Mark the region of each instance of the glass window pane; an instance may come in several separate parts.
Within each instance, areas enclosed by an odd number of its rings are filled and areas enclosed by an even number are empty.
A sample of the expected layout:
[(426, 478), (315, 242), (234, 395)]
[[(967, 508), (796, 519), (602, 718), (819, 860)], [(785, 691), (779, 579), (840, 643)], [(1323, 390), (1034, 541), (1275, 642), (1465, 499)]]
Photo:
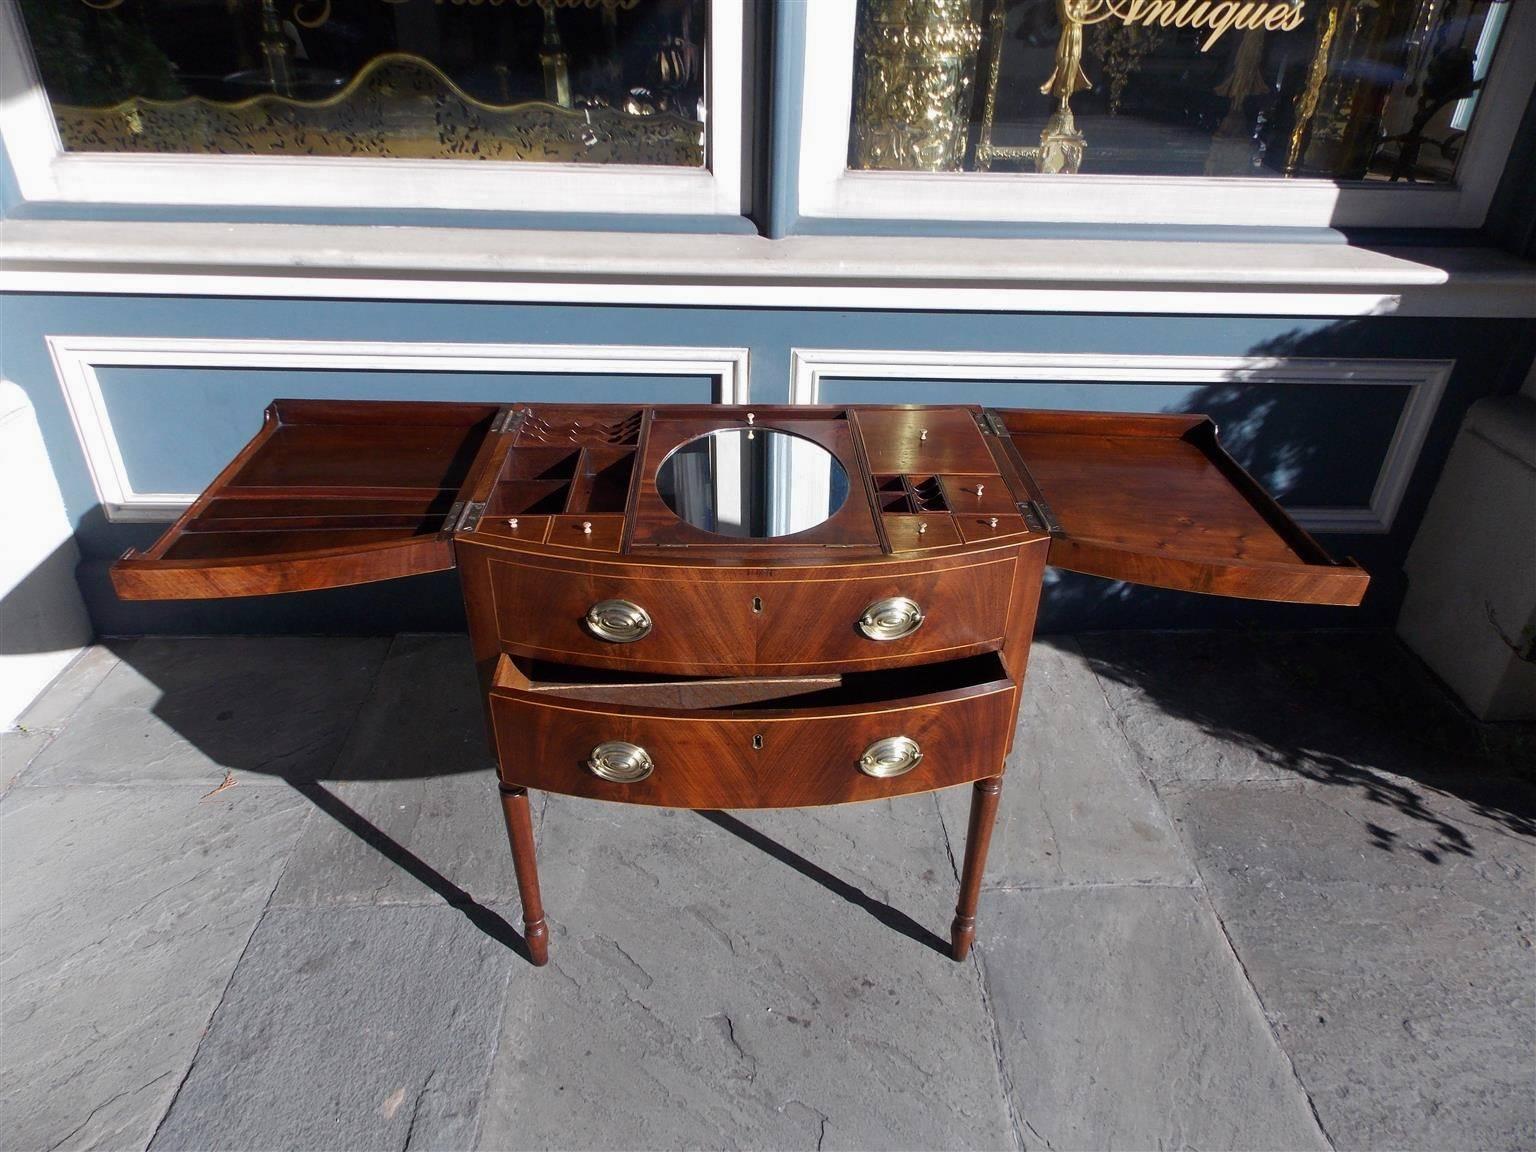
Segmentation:
[(861, 0), (858, 14), (850, 169), (1061, 172), (1172, 176), (1312, 177), (1351, 181), (1450, 184), (1511, 0)]
[(706, 0), (21, 0), (34, 55), (66, 151), (389, 157), (700, 166), (704, 164)]

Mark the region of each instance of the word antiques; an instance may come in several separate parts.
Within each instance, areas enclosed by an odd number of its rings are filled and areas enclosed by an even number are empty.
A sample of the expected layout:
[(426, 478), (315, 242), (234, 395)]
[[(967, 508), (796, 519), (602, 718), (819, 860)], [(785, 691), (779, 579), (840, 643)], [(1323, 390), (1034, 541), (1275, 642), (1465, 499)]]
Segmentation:
[(1305, 0), (1075, 0), (1068, 0), (1068, 8), (1074, 22), (1086, 25), (1117, 19), (1128, 25), (1208, 29), (1210, 34), (1201, 46), (1201, 52), (1209, 51), (1228, 30), (1295, 31), (1304, 20)]

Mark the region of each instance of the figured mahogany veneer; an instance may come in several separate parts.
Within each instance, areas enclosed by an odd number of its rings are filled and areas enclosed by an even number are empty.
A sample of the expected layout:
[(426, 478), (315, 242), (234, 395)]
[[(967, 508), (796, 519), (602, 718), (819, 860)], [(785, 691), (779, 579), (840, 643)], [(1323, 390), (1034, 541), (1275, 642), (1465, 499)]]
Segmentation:
[[(999, 772), (1015, 710), (1015, 687), (995, 654), (898, 676), (874, 674), (808, 692), (815, 685), (707, 680), (665, 685), (675, 703), (658, 705), (640, 689), (629, 703), (614, 703), (612, 691), (593, 693), (582, 684), (545, 687), (509, 657), (503, 657), (490, 696), (490, 712), (503, 783), (612, 801), (689, 808), (745, 808), (811, 806), (867, 800), (956, 785)], [(585, 765), (594, 745), (614, 739), (645, 747), (656, 764), (651, 776), (635, 783), (615, 783), (595, 776)], [(858, 772), (859, 758), (875, 740), (906, 735), (922, 746), (923, 760), (905, 775), (883, 779)]]
[[(932, 562), (886, 563), (877, 568), (851, 563), (699, 570), (680, 564), (603, 563), (555, 558), (486, 557), (483, 570), (472, 550), (464, 561), (467, 578), (487, 584), (497, 631), (498, 650), (599, 667), (682, 674), (717, 675), (863, 669), (966, 655), (1003, 646), (1018, 543), (1000, 549)], [(872, 640), (856, 629), (857, 622), (869, 604), (900, 594), (917, 600), (927, 617), (915, 633), (895, 640)], [(620, 598), (644, 607), (654, 625), (645, 638), (621, 645), (595, 636), (584, 621), (591, 605)]]
[(1051, 563), (1084, 573), (1181, 590), (1280, 601), (1358, 605), (1364, 594), (1369, 576), (1353, 564), (1339, 565), (1277, 506), (1256, 482), (1219, 447), (1214, 424), (1204, 416), (1130, 416), (1100, 413), (1008, 412), (1005, 417), (1026, 491), (1048, 501), (1059, 527), (1051, 552)]
[(452, 533), (459, 491), (469, 478), (499, 408), (483, 404), (277, 400), (267, 408), (263, 429), (157, 543), (143, 555), (131, 549), (112, 568), (116, 593), (124, 599), (202, 598), (256, 595), (344, 586), (454, 567)]
[[(1335, 563), (1221, 448), (1206, 418), (913, 407), (536, 406), (276, 400), (260, 433), (152, 548), (115, 564), (112, 578), (124, 598), (223, 597), (323, 588), (455, 567), (460, 575), (523, 907), (529, 957), (543, 964), (549, 952), (526, 789), (632, 803), (702, 808), (824, 805), (976, 784), (951, 941), (957, 960), (971, 948), (985, 858), (1019, 703), (1045, 563), (1105, 577), (1197, 592), (1322, 604), (1358, 604), (1369, 578), (1355, 566)], [(699, 436), (731, 426), (786, 430), (822, 445), (847, 473), (848, 499), (820, 524), (789, 536), (752, 540), (716, 536), (676, 517), (661, 498), (655, 480), (666, 454)]]

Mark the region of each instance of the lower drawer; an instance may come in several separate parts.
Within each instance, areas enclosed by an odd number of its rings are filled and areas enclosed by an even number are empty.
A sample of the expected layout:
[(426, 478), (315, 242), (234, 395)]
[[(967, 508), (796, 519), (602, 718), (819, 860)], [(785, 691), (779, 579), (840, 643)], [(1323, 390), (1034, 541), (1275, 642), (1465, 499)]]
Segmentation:
[(995, 653), (937, 665), (841, 676), (691, 680), (610, 676), (502, 656), (489, 704), (502, 779), (507, 784), (605, 800), (686, 808), (794, 807), (858, 801), (940, 788), (999, 774), (1007, 748), (1016, 690)]

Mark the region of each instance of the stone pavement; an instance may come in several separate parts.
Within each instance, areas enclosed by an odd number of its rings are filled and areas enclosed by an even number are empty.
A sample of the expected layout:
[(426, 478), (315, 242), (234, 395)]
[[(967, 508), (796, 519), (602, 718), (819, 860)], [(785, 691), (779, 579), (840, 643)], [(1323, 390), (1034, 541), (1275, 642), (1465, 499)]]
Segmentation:
[(969, 789), (838, 809), (733, 814), (657, 811), (541, 796), (534, 801), (553, 964), (536, 971), (520, 955), (518, 902), (463, 638), (134, 640), (92, 649), (0, 744), (0, 1147), (17, 1149), (512, 1148), (1529, 1148), (1536, 1145), (1536, 807), (1528, 733), (1470, 726), (1388, 636), (1332, 634), (1108, 634), (1038, 642), (993, 848), (973, 960), (957, 965), (940, 953), (953, 906)]

